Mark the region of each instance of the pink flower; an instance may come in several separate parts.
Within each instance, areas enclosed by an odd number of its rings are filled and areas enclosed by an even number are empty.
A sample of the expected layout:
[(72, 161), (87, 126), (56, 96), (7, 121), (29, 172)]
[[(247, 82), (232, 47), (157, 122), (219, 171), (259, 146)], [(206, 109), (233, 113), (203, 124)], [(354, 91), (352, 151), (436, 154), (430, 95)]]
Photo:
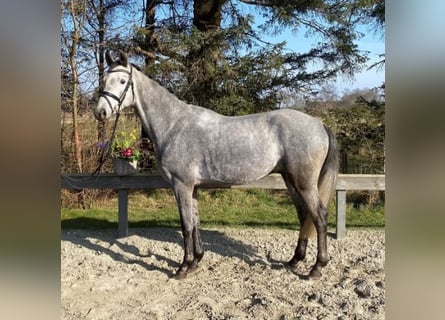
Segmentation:
[(129, 157), (133, 156), (133, 151), (131, 147), (130, 147), (128, 148), (127, 148), (121, 151), (120, 154), (123, 157)]

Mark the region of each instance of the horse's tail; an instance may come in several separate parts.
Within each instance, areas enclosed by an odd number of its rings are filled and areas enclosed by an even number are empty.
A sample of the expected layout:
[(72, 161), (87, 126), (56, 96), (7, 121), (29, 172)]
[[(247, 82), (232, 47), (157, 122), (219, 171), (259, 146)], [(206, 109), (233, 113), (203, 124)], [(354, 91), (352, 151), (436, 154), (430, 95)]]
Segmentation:
[[(328, 151), (319, 175), (318, 186), (320, 199), (324, 206), (328, 208), (330, 200), (334, 192), (336, 185), (337, 173), (338, 175), (339, 162), (338, 149), (336, 137), (330, 128), (325, 125), (324, 126), (326, 133), (327, 131), (329, 144), (328, 147)], [(306, 239), (311, 237), (314, 235), (315, 227), (311, 218), (305, 220), (305, 222), (301, 231), (300, 232), (300, 238)]]
[(336, 186), (336, 182), (339, 166), (339, 159), (337, 141), (335, 136), (331, 129), (325, 125), (323, 125), (328, 135), (329, 143), (328, 152), (321, 170), (318, 183), (319, 192), (320, 198), (323, 204), (326, 208), (329, 206), (329, 202), (334, 192)]

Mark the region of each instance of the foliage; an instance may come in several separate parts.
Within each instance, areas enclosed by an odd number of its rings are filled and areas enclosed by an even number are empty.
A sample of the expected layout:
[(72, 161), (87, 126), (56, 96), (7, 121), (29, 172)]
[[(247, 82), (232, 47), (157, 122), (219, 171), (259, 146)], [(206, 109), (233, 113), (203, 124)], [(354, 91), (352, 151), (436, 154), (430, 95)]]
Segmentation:
[[(355, 27), (362, 21), (369, 19), (369, 14), (364, 14), (375, 1), (343, 1), (341, 5), (328, 1), (302, 1), (218, 1), (213, 12), (201, 17), (202, 10), (191, 10), (187, 1), (182, 2), (174, 8), (180, 19), (158, 19), (157, 23), (160, 27), (150, 34), (152, 38), (152, 54), (159, 57), (160, 64), (147, 65), (147, 72), (171, 89), (175, 94), (189, 102), (201, 105), (227, 115), (238, 115), (271, 110), (279, 107), (283, 98), (282, 92), (285, 88), (289, 90), (311, 92), (327, 80), (334, 79), (341, 74), (351, 75), (362, 68), (367, 60), (366, 53), (359, 51), (355, 42), (360, 38), (361, 34), (355, 31)], [(307, 36), (318, 40), (308, 52), (287, 52), (285, 43), (271, 44), (262, 40), (264, 34), (275, 35), (287, 28), (294, 30), (305, 30)], [(265, 23), (258, 28), (252, 15), (242, 12), (246, 5), (256, 8), (265, 17)], [(142, 46), (147, 35), (146, 29), (140, 28), (135, 38), (136, 49)], [(208, 0), (194, 0), (195, 7), (211, 7)], [(144, 51), (136, 50), (138, 54)]]
[[(98, 143), (98, 141), (107, 141), (111, 138), (113, 127), (112, 123), (107, 124), (103, 139), (98, 139), (98, 133), (97, 122), (93, 116), (89, 114), (79, 117), (79, 127), (80, 139), (82, 142), (82, 161), (84, 165), (84, 172), (93, 172), (97, 167), (99, 163), (99, 159), (101, 151), (100, 145), (105, 146), (105, 143)], [(70, 148), (73, 127), (72, 124), (72, 115), (63, 113), (61, 120), (61, 173), (70, 173), (77, 172), (73, 160), (74, 155), (71, 146)], [(136, 128), (137, 133), (140, 129), (140, 124), (133, 114), (122, 112), (115, 132), (125, 131), (129, 128)], [(113, 172), (111, 161), (106, 161), (102, 167), (101, 172)], [(136, 148), (141, 151), (138, 144), (134, 144)]]
[[(111, 150), (111, 157), (121, 159), (128, 161), (139, 160), (141, 153), (138, 147), (138, 139), (136, 135), (136, 129), (133, 129), (131, 132), (121, 131), (114, 139), (112, 143)], [(104, 147), (103, 144), (98, 147)]]
[[(328, 109), (314, 108), (306, 110), (311, 114), (320, 118), (335, 132), (341, 153), (345, 155), (353, 155), (349, 160), (362, 160), (362, 166), (359, 172), (353, 173), (384, 173), (384, 151), (385, 129), (385, 104), (374, 100), (369, 102), (358, 97), (357, 102), (350, 106), (339, 106)], [(345, 170), (344, 173), (352, 173)]]

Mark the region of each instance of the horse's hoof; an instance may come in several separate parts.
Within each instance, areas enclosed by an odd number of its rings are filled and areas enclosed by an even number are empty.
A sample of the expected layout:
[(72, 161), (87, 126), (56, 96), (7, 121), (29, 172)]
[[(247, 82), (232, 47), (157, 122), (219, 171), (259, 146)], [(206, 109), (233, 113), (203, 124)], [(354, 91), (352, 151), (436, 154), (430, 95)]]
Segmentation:
[(198, 271), (199, 267), (198, 264), (194, 264), (190, 266), (187, 272), (189, 273), (193, 273), (197, 271)]
[(175, 274), (174, 278), (177, 280), (182, 280), (186, 278), (187, 276), (187, 271), (179, 271)]
[(317, 280), (321, 278), (322, 276), (322, 274), (318, 268), (313, 268), (309, 274), (308, 277), (308, 279)]
[(292, 270), (296, 270), (297, 268), (297, 267), (299, 260), (295, 260), (294, 259), (290, 260), (288, 263), (287, 261), (287, 266)]

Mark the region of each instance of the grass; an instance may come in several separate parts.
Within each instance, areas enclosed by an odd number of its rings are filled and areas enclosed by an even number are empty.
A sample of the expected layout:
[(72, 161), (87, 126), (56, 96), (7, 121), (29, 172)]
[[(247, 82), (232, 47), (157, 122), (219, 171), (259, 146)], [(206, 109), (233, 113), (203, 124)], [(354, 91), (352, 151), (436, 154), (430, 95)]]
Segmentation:
[[(275, 228), (298, 229), (299, 227), (295, 209), (287, 192), (256, 189), (250, 190), (205, 190), (199, 191), (199, 205), (201, 226), (206, 227), (222, 226), (239, 227), (245, 226)], [(130, 191), (129, 196), (129, 227), (180, 227), (179, 216), (174, 198), (170, 190), (157, 190), (153, 191)], [(117, 195), (99, 203), (101, 208), (83, 209), (61, 208), (61, 228), (71, 229), (75, 228), (88, 229), (117, 228)], [(346, 216), (347, 227), (385, 227), (385, 221), (383, 205), (363, 205), (355, 209), (352, 204), (348, 204)], [(336, 223), (335, 210), (335, 202), (332, 201), (329, 208), (329, 219), (328, 224), (330, 228), (334, 228)]]

